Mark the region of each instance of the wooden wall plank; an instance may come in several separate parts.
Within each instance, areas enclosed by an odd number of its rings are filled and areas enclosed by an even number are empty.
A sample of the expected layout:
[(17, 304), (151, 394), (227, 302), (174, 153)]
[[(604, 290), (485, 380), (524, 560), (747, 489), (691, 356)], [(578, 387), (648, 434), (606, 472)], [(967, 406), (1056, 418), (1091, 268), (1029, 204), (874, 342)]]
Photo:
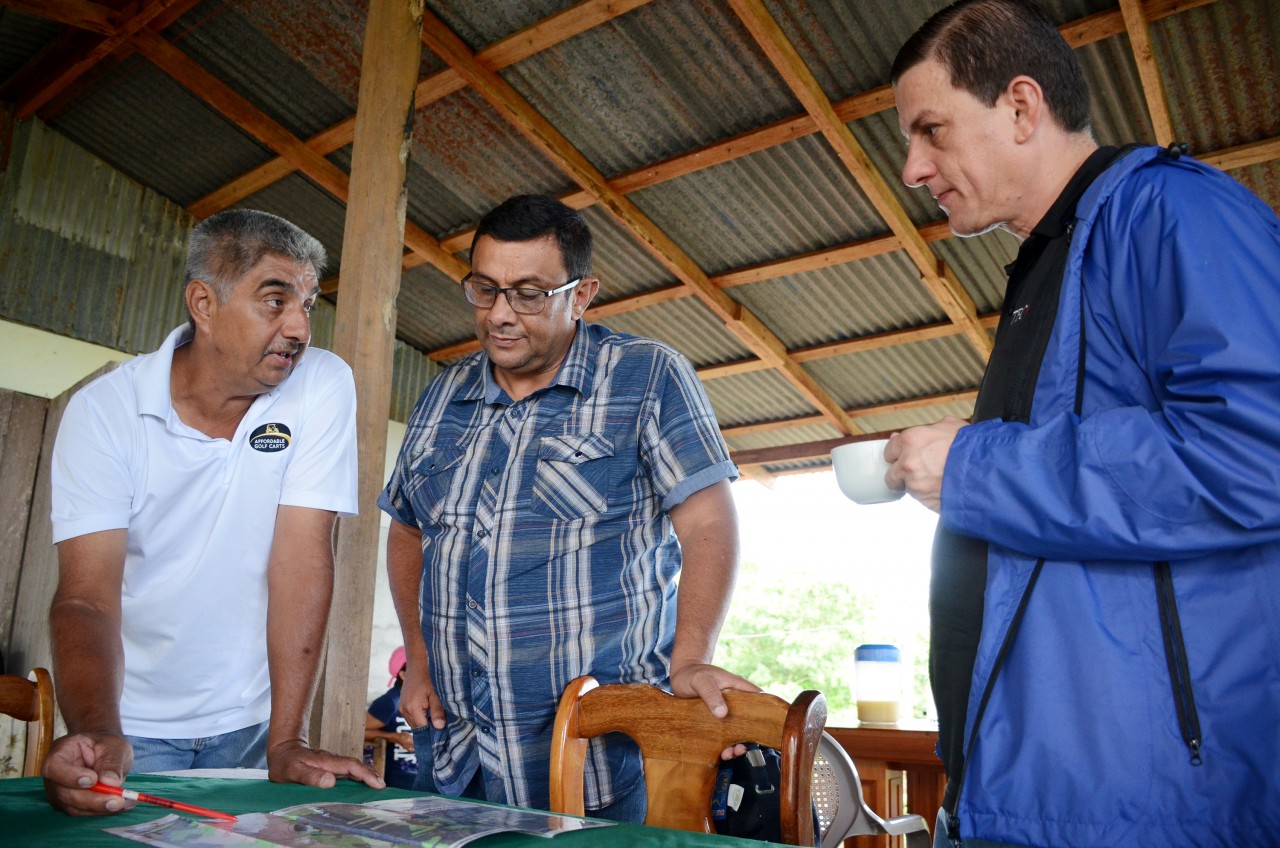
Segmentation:
[[(27, 524), (21, 569), (16, 595), (16, 604), (5, 665), (15, 668), (45, 667), (53, 671), (48, 622), (49, 607), (57, 584), (58, 572), (56, 549), (52, 543), (51, 506), (51, 455), (58, 428), (70, 398), (82, 387), (117, 367), (119, 363), (111, 362), (85, 378), (63, 394), (49, 402), (43, 426), (40, 453), (31, 502), (30, 516)], [(62, 732), (63, 727), (59, 713), (58, 732)]]
[(4, 650), (6, 668), (25, 673), (9, 663), (11, 630), (34, 489), (44, 435), (45, 418), (49, 404), (46, 399), (0, 389), (0, 494), (0, 570), (0, 645)]

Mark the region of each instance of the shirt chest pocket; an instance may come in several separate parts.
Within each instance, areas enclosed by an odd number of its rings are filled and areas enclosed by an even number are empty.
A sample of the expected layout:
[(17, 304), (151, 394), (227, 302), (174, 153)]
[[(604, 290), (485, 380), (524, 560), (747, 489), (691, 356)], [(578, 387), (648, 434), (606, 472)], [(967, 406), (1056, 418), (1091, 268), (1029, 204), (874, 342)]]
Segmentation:
[(538, 457), (530, 505), (534, 512), (544, 516), (565, 521), (574, 521), (604, 512), (608, 507), (609, 486), (615, 464), (613, 440), (601, 434), (587, 433), (542, 437), (538, 442)]
[(411, 498), (415, 512), (421, 521), (434, 523), (439, 520), (447, 505), (457, 499), (450, 497), (454, 482), (461, 470), (464, 453), (459, 447), (428, 447), (414, 461), (412, 466), (415, 477), (415, 484)]

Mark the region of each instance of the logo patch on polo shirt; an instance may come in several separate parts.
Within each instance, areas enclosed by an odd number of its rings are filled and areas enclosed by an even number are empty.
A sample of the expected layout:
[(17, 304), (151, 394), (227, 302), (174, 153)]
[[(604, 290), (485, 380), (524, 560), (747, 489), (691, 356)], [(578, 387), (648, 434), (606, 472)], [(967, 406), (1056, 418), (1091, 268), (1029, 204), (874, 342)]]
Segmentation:
[(287, 449), (291, 443), (291, 432), (285, 424), (279, 423), (267, 423), (256, 429), (249, 438), (249, 443), (252, 448), (261, 452), (277, 452)]

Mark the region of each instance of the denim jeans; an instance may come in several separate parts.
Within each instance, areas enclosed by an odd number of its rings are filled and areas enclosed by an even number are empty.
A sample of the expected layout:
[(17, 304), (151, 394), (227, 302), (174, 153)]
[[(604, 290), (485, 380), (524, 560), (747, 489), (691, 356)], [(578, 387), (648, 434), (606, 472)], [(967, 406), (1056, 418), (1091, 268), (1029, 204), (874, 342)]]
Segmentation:
[(269, 721), (263, 723), (211, 737), (176, 739), (166, 739), (126, 736), (133, 749), (134, 756), (132, 773), (147, 773), (198, 768), (267, 768), (266, 749)]
[(436, 793), (437, 789), (433, 778), (433, 768), (434, 762), (432, 744), (432, 728), (429, 723), (409, 730), (413, 740), (417, 772), (412, 788), (412, 791)]
[[(948, 813), (943, 809), (939, 809), (934, 831), (933, 848), (956, 848), (949, 838), (947, 834)], [(1010, 843), (994, 842), (990, 841), (965, 838), (962, 842), (961, 848), (1025, 848)]]

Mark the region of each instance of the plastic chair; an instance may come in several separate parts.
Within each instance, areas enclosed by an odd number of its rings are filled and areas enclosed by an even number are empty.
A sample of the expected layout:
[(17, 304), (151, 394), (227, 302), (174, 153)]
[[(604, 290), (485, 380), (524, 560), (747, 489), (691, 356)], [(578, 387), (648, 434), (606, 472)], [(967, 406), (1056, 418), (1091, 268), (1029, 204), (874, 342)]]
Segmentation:
[(814, 845), (810, 785), (814, 758), (826, 717), (825, 697), (818, 691), (805, 691), (791, 704), (771, 694), (724, 690), (729, 715), (721, 720), (713, 717), (699, 698), (684, 699), (643, 683), (600, 686), (594, 678), (585, 675), (572, 681), (565, 689), (557, 711), (552, 738), (550, 803), (551, 811), (584, 816), (583, 773), (589, 739), (614, 731), (625, 733), (638, 743), (644, 760), (648, 808), (645, 824), (711, 834), (710, 801), (722, 750), (740, 742), (753, 742), (781, 751), (781, 831), (785, 844)]
[(907, 848), (931, 848), (932, 841), (926, 819), (916, 813), (882, 819), (865, 802), (862, 792), (862, 785), (854, 763), (848, 754), (830, 734), (822, 732), (815, 759), (812, 786), (813, 803), (817, 809), (822, 833), (821, 848), (834, 848), (852, 836), (877, 835), (904, 836)]
[(27, 742), (23, 773), (24, 777), (38, 776), (53, 740), (54, 720), (54, 697), (51, 676), (46, 669), (38, 667), (33, 670), (35, 682), (18, 675), (0, 675), (0, 713), (28, 723)]

